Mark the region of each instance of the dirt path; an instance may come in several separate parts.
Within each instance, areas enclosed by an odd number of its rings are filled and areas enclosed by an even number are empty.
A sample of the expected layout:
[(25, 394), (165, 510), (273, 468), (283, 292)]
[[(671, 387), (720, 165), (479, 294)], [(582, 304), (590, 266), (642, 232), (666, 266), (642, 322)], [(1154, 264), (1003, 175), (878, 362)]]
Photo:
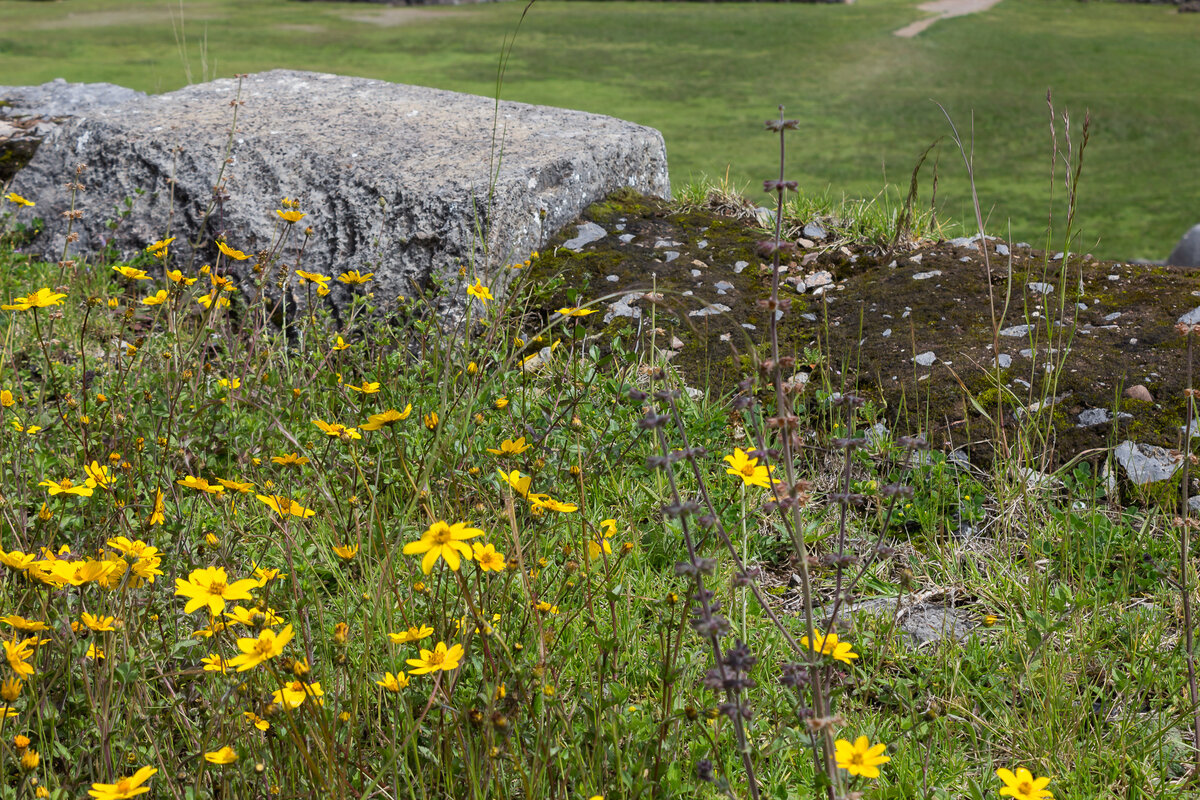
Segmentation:
[(934, 0), (918, 5), (919, 9), (936, 15), (915, 22), (895, 31), (894, 35), (905, 38), (912, 38), (928, 28), (939, 20), (971, 14), (986, 10), (997, 4), (1001, 0)]

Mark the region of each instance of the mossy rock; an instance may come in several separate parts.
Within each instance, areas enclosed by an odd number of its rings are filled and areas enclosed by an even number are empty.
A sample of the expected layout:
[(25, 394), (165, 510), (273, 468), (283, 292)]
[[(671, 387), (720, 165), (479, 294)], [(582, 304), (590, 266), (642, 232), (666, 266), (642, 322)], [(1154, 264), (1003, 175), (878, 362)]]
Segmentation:
[[(854, 391), (883, 404), (889, 426), (897, 434), (923, 432), (935, 446), (968, 447), (974, 459), (988, 461), (998, 435), (1013, 443), (1020, 432), (1050, 453), (1052, 465), (1078, 457), (1097, 460), (1114, 444), (1125, 439), (1172, 448), (1181, 446), (1187, 367), (1186, 341), (1174, 329), (1179, 317), (1200, 304), (1200, 272), (1178, 268), (1120, 264), (1073, 255), (1064, 260), (1033, 249), (1012, 247), (1008, 256), (997, 253), (998, 239), (982, 243), (921, 242), (895, 254), (864, 246), (801, 249), (780, 274), (781, 296), (793, 303), (779, 324), (781, 354), (796, 357), (797, 370), (809, 373), (809, 390)], [(565, 291), (572, 288), (607, 312), (585, 318), (582, 323), (597, 334), (623, 318), (645, 338), (654, 330), (660, 349), (677, 337), (685, 345), (671, 360), (690, 384), (718, 394), (732, 391), (750, 363), (769, 352), (767, 313), (758, 302), (771, 296), (771, 269), (756, 251), (765, 234), (749, 223), (705, 211), (681, 212), (660, 200), (623, 192), (591, 207), (579, 221), (601, 224), (608, 235), (576, 252), (561, 247), (576, 231), (568, 225), (533, 265), (535, 283), (563, 274), (564, 288), (544, 303), (545, 314), (569, 302)], [(795, 290), (793, 282), (820, 271), (832, 273), (833, 283), (821, 296)], [(1112, 423), (1079, 427), (1081, 411), (1108, 408)], [(1144, 384), (1155, 398), (1152, 404), (1123, 397), (1124, 388)], [(623, 299), (635, 317), (615, 316)], [(933, 352), (932, 363), (923, 367), (914, 357)], [(651, 291), (662, 296), (657, 303), (645, 298)], [(994, 342), (1005, 359), (996, 364)]]

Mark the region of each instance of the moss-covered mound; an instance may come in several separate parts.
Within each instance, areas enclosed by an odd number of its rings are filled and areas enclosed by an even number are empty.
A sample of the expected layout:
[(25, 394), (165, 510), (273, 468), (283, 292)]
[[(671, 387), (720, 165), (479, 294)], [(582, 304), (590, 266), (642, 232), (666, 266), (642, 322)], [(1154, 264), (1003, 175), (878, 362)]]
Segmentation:
[[(1181, 447), (1187, 368), (1186, 340), (1174, 330), (1179, 317), (1200, 305), (1200, 271), (1096, 261), (1087, 256), (1051, 254), (997, 240), (920, 242), (891, 254), (882, 248), (825, 245), (815, 238), (805, 241), (780, 278), (793, 308), (780, 320), (782, 352), (797, 357), (797, 380), (808, 380), (808, 393), (852, 390), (881, 402), (888, 425), (897, 433), (923, 432), (935, 446), (969, 446), (973, 456), (986, 459), (998, 434), (1008, 437), (1021, 425), (1053, 455), (1053, 463), (1101, 451), (1124, 439), (1171, 448)], [(623, 194), (591, 207), (580, 222), (602, 225), (607, 235), (576, 250), (562, 246), (578, 232), (570, 225), (534, 264), (536, 282), (564, 275), (564, 288), (545, 302), (545, 312), (570, 303), (570, 289), (604, 310), (581, 320), (594, 331), (653, 340), (693, 387), (728, 393), (769, 349), (767, 312), (757, 303), (770, 294), (771, 268), (756, 251), (763, 234), (753, 223), (705, 211), (680, 212), (665, 202)], [(1151, 400), (1126, 397), (1123, 391), (1139, 384), (1148, 390)]]

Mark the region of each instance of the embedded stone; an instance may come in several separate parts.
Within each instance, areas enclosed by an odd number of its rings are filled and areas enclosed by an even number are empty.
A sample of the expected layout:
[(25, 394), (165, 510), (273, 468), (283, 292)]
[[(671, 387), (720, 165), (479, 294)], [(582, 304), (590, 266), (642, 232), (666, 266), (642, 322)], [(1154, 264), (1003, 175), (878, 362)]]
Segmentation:
[[(276, 69), (237, 80), (219, 80), (100, 108), (70, 119), (49, 134), (28, 166), (17, 174), (12, 190), (36, 200), (48, 223), (34, 250), (56, 262), (62, 255), (71, 198), (66, 185), (79, 161), (89, 165), (75, 206), (83, 213), (72, 229), (80, 238), (70, 251), (93, 254), (107, 242), (129, 257), (169, 231), (177, 236), (172, 254), (177, 265), (214, 263), (218, 234), (245, 253), (270, 249), (283, 224), (275, 212), (284, 197), (297, 199), (307, 215), (289, 236), (279, 256), (291, 265), (306, 240), (300, 268), (335, 276), (349, 269), (375, 273), (375, 300), (385, 306), (437, 279), (465, 296), (459, 265), (470, 264), (498, 295), (515, 273), (503, 265), (523, 260), (591, 204), (624, 187), (662, 198), (670, 192), (663, 138), (657, 131), (610, 117), (437, 90), (354, 77)], [(136, 197), (130, 215), (114, 230), (104, 224), (126, 197)], [(504, 129), (503, 158), (494, 174), (492, 132), (497, 121)], [(350, 288), (333, 281), (331, 299), (338, 306), (353, 296)], [(232, 101), (240, 95), (236, 131), (231, 140)], [(250, 278), (249, 261), (233, 266), (241, 279)], [(218, 206), (211, 212), (218, 175), (222, 183)]]

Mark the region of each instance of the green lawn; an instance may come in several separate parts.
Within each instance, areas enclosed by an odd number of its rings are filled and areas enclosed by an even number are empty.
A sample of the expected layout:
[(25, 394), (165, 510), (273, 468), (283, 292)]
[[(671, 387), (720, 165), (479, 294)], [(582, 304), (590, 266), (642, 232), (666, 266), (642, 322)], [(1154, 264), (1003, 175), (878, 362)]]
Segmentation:
[[(1077, 134), (1086, 108), (1094, 116), (1080, 202), (1084, 249), (1112, 258), (1163, 257), (1180, 234), (1200, 219), (1194, 200), (1200, 193), (1194, 134), (1200, 124), (1200, 98), (1193, 83), (1200, 72), (1200, 17), (1131, 4), (1007, 0), (984, 14), (940, 22), (914, 40), (897, 39), (890, 32), (923, 15), (902, 0), (864, 0), (850, 5), (537, 2), (517, 37), (503, 92), (505, 98), (612, 114), (656, 127), (666, 136), (676, 186), (699, 177), (728, 175), (750, 192), (776, 169), (773, 145), (759, 127), (780, 102), (803, 123), (791, 154), (792, 174), (809, 191), (872, 197), (885, 183), (905, 185), (918, 153), (949, 129), (934, 101), (943, 103), (965, 132), (974, 118), (979, 192), (992, 230), (1043, 243), (1049, 206), (1049, 132), (1045, 93), (1051, 87), (1058, 107), (1071, 109)], [(154, 93), (205, 77), (286, 67), (360, 75), (491, 95), (502, 40), (513, 31), (524, 5), (518, 2), (415, 11), (351, 4), (216, 0), (176, 4), (158, 0), (80, 0), (51, 4), (0, 0), (0, 76), (4, 83), (35, 83), (61, 76), (74, 81), (111, 81)], [(941, 148), (938, 199), (944, 220), (971, 216), (961, 160), (947, 147)], [(402, 24), (354, 20), (389, 13)], [(176, 42), (182, 14), (186, 49)]]

